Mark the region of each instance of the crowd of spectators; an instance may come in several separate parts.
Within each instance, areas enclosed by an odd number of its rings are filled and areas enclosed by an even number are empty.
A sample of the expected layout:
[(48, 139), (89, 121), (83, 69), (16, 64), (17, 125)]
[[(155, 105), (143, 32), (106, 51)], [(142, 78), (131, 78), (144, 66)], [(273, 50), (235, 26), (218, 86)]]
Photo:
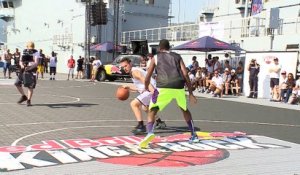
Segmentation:
[[(196, 56), (192, 56), (192, 64), (187, 67), (189, 76), (192, 83), (193, 89), (201, 93), (210, 93), (214, 97), (222, 97), (225, 95), (229, 95), (240, 96), (242, 92), (243, 88), (244, 64), (242, 61), (239, 61), (237, 67), (234, 69), (231, 63), (231, 59), (224, 60), (223, 67), (219, 60), (219, 57), (213, 57), (209, 54), (205, 62), (205, 67), (200, 67), (198, 62)], [(300, 78), (296, 79), (293, 73), (286, 73), (286, 71), (281, 71), (281, 66), (279, 63), (278, 58), (275, 58), (270, 66), (269, 75), (270, 73), (270, 79), (271, 101), (292, 104), (298, 104), (300, 101)], [(258, 97), (258, 75), (260, 71), (260, 65), (256, 61), (256, 59), (251, 59), (250, 63), (246, 67), (245, 71), (249, 71), (249, 82), (250, 92), (248, 98), (254, 98), (254, 99)]]
[(197, 56), (193, 56), (192, 60), (193, 60), (192, 64), (187, 68), (189, 73), (190, 79), (192, 83), (193, 89), (199, 92), (204, 93), (211, 93), (215, 97), (221, 97), (224, 95), (235, 95), (239, 96), (241, 94), (243, 77), (243, 70), (244, 72), (243, 62), (239, 62), (238, 66), (235, 71), (230, 64), (230, 60), (225, 60), (223, 67), (221, 63), (218, 56), (212, 57), (210, 53), (205, 61), (205, 67), (200, 67), (196, 57)]

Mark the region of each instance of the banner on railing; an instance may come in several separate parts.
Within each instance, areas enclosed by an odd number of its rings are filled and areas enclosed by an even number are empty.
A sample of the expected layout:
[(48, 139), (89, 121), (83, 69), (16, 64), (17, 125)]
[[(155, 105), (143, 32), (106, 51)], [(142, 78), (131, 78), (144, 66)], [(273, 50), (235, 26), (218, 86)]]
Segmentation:
[(224, 38), (224, 23), (220, 22), (208, 22), (206, 23), (199, 23), (199, 37), (208, 36), (221, 40), (225, 39)]

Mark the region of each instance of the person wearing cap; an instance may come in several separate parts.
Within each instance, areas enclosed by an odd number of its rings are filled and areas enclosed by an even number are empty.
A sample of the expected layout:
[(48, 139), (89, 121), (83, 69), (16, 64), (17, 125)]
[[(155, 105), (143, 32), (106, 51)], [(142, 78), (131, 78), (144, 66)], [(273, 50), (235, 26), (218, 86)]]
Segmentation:
[[(235, 69), (232, 69), (231, 72), (231, 80), (230, 84), (231, 92), (233, 95), (238, 95), (239, 97), (240, 93), (239, 79), (236, 73)], [(235, 89), (235, 93), (234, 91)]]
[[(33, 42), (28, 42), (27, 45), (27, 49), (24, 50), (20, 62), (21, 71), (15, 82), (15, 85), (22, 96), (21, 97), (17, 103), (20, 104), (26, 101), (27, 101), (27, 106), (33, 106), (31, 105), (31, 101), (33, 94), (33, 89), (35, 88), (36, 84), (36, 73), (38, 64), (39, 56), (40, 56), (37, 50), (34, 49), (35, 46)], [(23, 85), (28, 88), (28, 92), (26, 96), (22, 87), (22, 84)]]
[(278, 88), (279, 84), (279, 82), (280, 72), (282, 67), (279, 63), (279, 61), (277, 57), (275, 57), (273, 61), (273, 65), (272, 63), (269, 69), (270, 81), (270, 82), (271, 100), (273, 97), (274, 88)]
[(252, 59), (249, 64), (247, 69), (249, 72), (249, 80), (250, 92), (248, 96), (248, 98), (257, 98), (258, 96), (258, 75), (260, 71), (260, 66), (256, 61), (256, 59)]
[(229, 68), (225, 68), (222, 78), (223, 78), (223, 81), (225, 89), (225, 95), (228, 95), (229, 87), (230, 87), (231, 77), (231, 73)]

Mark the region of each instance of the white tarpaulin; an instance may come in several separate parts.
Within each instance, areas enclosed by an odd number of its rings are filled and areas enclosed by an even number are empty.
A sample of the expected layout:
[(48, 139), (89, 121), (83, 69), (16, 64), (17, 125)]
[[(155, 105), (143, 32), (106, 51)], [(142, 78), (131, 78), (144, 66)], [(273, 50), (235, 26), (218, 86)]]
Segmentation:
[(298, 56), (298, 52), (261, 52), (259, 53), (247, 53), (246, 56), (245, 65), (244, 78), (243, 87), (245, 95), (248, 96), (250, 91), (249, 88), (249, 72), (247, 68), (251, 60), (252, 59), (256, 59), (258, 64), (260, 64), (260, 72), (258, 76), (258, 97), (261, 98), (270, 98), (270, 81), (269, 70), (270, 66), (273, 62), (273, 58), (277, 57), (282, 67), (281, 72), (285, 71), (288, 73), (292, 73), (295, 77), (297, 61)]

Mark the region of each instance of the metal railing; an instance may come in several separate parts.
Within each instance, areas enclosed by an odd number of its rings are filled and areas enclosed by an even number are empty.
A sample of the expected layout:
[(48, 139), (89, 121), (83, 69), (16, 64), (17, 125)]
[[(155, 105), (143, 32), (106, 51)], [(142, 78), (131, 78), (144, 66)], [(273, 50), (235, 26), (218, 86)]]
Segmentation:
[[(254, 37), (259, 37), (271, 35), (283, 35), (300, 34), (300, 17), (294, 18), (288, 18), (280, 19), (279, 24), (279, 28), (274, 30), (268, 27), (268, 23), (269, 19), (264, 18), (252, 17), (244, 18), (232, 20), (213, 22), (219, 26), (214, 32), (219, 32), (223, 33), (223, 37), (229, 40), (237, 40), (241, 38)], [(121, 40), (122, 44), (129, 44), (131, 40), (148, 40), (148, 42), (157, 42), (161, 39), (167, 39), (171, 41), (186, 41), (195, 39), (199, 37), (201, 33), (199, 33), (203, 28), (207, 29), (207, 23), (202, 23), (198, 24), (189, 24), (173, 26), (140, 30), (122, 32), (122, 36)]]

